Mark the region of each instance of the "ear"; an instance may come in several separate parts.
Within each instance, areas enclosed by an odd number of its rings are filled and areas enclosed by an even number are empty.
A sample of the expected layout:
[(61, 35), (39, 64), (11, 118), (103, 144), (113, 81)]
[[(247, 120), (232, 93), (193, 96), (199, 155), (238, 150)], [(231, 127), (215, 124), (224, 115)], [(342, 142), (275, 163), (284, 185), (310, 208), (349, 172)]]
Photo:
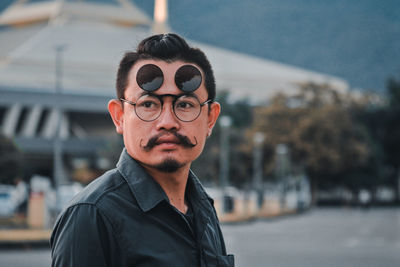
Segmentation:
[(109, 101), (108, 105), (108, 109), (111, 117), (116, 128), (117, 133), (122, 134), (123, 134), (123, 126), (124, 112), (121, 101), (120, 101), (116, 99), (113, 99)]
[(208, 117), (208, 129), (207, 136), (208, 138), (211, 134), (217, 120), (219, 116), (221, 109), (221, 107), (219, 103), (218, 102), (214, 102), (212, 103), (211, 104), (211, 109), (209, 110)]

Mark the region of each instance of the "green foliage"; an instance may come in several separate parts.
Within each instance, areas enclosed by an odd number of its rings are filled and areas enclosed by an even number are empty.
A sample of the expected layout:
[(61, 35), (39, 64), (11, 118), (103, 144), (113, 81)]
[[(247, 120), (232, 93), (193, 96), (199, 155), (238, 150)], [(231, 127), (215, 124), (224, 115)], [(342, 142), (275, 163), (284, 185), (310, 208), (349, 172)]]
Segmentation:
[(349, 106), (351, 106), (346, 96), (329, 87), (313, 84), (306, 84), (301, 86), (299, 94), (294, 96), (276, 95), (272, 100), (270, 105), (266, 107), (258, 107), (255, 112), (253, 124), (249, 132), (249, 137), (256, 132), (263, 132), (266, 137), (264, 152), (268, 160), (264, 164), (266, 174), (272, 173), (276, 165), (275, 161), (274, 148), (280, 143), (286, 144), (290, 149), (290, 155), (294, 166), (298, 168), (304, 167), (310, 177), (316, 182), (320, 183), (324, 182), (333, 183), (341, 182), (343, 173), (351, 169), (357, 169), (367, 162), (370, 152), (368, 145), (368, 136), (363, 127), (355, 119), (350, 112)]
[(396, 79), (392, 77), (388, 79), (387, 86), (389, 102), (391, 107), (399, 107), (400, 105), (400, 80), (396, 80)]
[(375, 183), (370, 183), (371, 187), (381, 184), (391, 186), (396, 189), (398, 188), (398, 177), (400, 173), (400, 85), (400, 81), (390, 77), (387, 84), (387, 98), (386, 105), (382, 104), (378, 105), (365, 105), (363, 109), (357, 112), (358, 119), (366, 128), (370, 138), (371, 155), (369, 158), (368, 163), (364, 168), (356, 171), (363, 171), (368, 179)]
[(22, 172), (22, 154), (17, 148), (10, 138), (0, 135), (0, 184), (14, 184), (14, 179), (18, 177), (22, 177), (23, 173)]
[[(391, 179), (393, 185), (397, 188), (399, 183), (398, 177), (400, 177), (400, 108), (400, 79), (390, 78), (387, 85), (387, 89), (388, 101), (389, 105), (381, 112), (381, 119), (384, 123), (380, 133), (380, 139), (378, 139), (382, 144), (385, 156), (385, 162), (389, 167), (389, 175)], [(400, 199), (400, 196), (397, 197)]]
[[(221, 116), (229, 116), (232, 120), (232, 127), (230, 128), (229, 137), (230, 150), (229, 157), (230, 166), (229, 171), (229, 184), (239, 187), (242, 187), (251, 176), (251, 155), (246, 148), (246, 137), (244, 133), (247, 128), (252, 123), (252, 111), (253, 109), (246, 99), (237, 101), (230, 101), (228, 92), (221, 92), (217, 98), (217, 100), (221, 105)], [(220, 141), (221, 129), (219, 123), (217, 122), (212, 134), (208, 139), (203, 152), (196, 161), (192, 164), (192, 168), (197, 175), (201, 178), (203, 183), (213, 185), (219, 185), (220, 151)]]
[(227, 116), (231, 117), (232, 121), (233, 127), (237, 128), (241, 128), (250, 126), (252, 122), (252, 108), (250, 104), (248, 99), (242, 99), (234, 102), (230, 101), (229, 96), (229, 92), (225, 91), (221, 91), (218, 95), (216, 100), (221, 104), (221, 116)]

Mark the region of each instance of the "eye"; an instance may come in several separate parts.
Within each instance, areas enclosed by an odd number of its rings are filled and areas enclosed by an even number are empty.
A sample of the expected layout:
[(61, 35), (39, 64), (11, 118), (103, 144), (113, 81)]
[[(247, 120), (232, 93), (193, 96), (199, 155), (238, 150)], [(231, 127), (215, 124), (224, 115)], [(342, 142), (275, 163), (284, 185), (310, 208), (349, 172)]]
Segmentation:
[(176, 102), (175, 107), (176, 110), (178, 111), (182, 111), (186, 112), (194, 110), (196, 110), (199, 104), (197, 103), (199, 102), (195, 100), (197, 99), (186, 98), (184, 99), (182, 99)]
[(143, 103), (142, 102), (142, 106), (148, 108), (149, 108), (155, 105), (155, 103), (151, 101), (147, 101)]
[(150, 99), (142, 101), (141, 101), (137, 103), (138, 108), (151, 109), (157, 109), (159, 106), (160, 105), (158, 101), (154, 100), (148, 100)]
[(178, 108), (182, 109), (186, 109), (193, 108), (194, 106), (194, 104), (188, 101), (181, 101), (177, 103), (176, 106)]

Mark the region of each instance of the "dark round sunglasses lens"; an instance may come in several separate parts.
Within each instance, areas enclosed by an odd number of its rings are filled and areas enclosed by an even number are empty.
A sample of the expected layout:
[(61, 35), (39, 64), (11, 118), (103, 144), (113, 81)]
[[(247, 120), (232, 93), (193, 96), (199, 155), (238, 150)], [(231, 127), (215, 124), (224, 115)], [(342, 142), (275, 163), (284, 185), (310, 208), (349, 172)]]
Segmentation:
[(163, 83), (163, 74), (160, 68), (157, 66), (153, 64), (148, 64), (143, 66), (138, 70), (136, 78), (137, 83), (143, 90), (151, 92), (156, 90), (160, 88)]
[(192, 92), (199, 88), (200, 85), (202, 80), (202, 77), (200, 72), (199, 69), (191, 65), (184, 65), (178, 69), (175, 75), (175, 82), (179, 89), (185, 92)]

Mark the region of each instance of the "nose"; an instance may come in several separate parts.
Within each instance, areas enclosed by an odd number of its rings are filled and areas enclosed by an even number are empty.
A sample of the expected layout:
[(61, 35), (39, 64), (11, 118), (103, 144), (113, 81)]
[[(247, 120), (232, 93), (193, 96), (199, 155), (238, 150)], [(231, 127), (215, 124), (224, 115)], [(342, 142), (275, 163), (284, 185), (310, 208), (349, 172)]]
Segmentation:
[(157, 120), (157, 130), (178, 130), (180, 126), (179, 120), (174, 113), (173, 108), (171, 102), (167, 101), (169, 102), (164, 103), (163, 108), (163, 109), (160, 116)]

